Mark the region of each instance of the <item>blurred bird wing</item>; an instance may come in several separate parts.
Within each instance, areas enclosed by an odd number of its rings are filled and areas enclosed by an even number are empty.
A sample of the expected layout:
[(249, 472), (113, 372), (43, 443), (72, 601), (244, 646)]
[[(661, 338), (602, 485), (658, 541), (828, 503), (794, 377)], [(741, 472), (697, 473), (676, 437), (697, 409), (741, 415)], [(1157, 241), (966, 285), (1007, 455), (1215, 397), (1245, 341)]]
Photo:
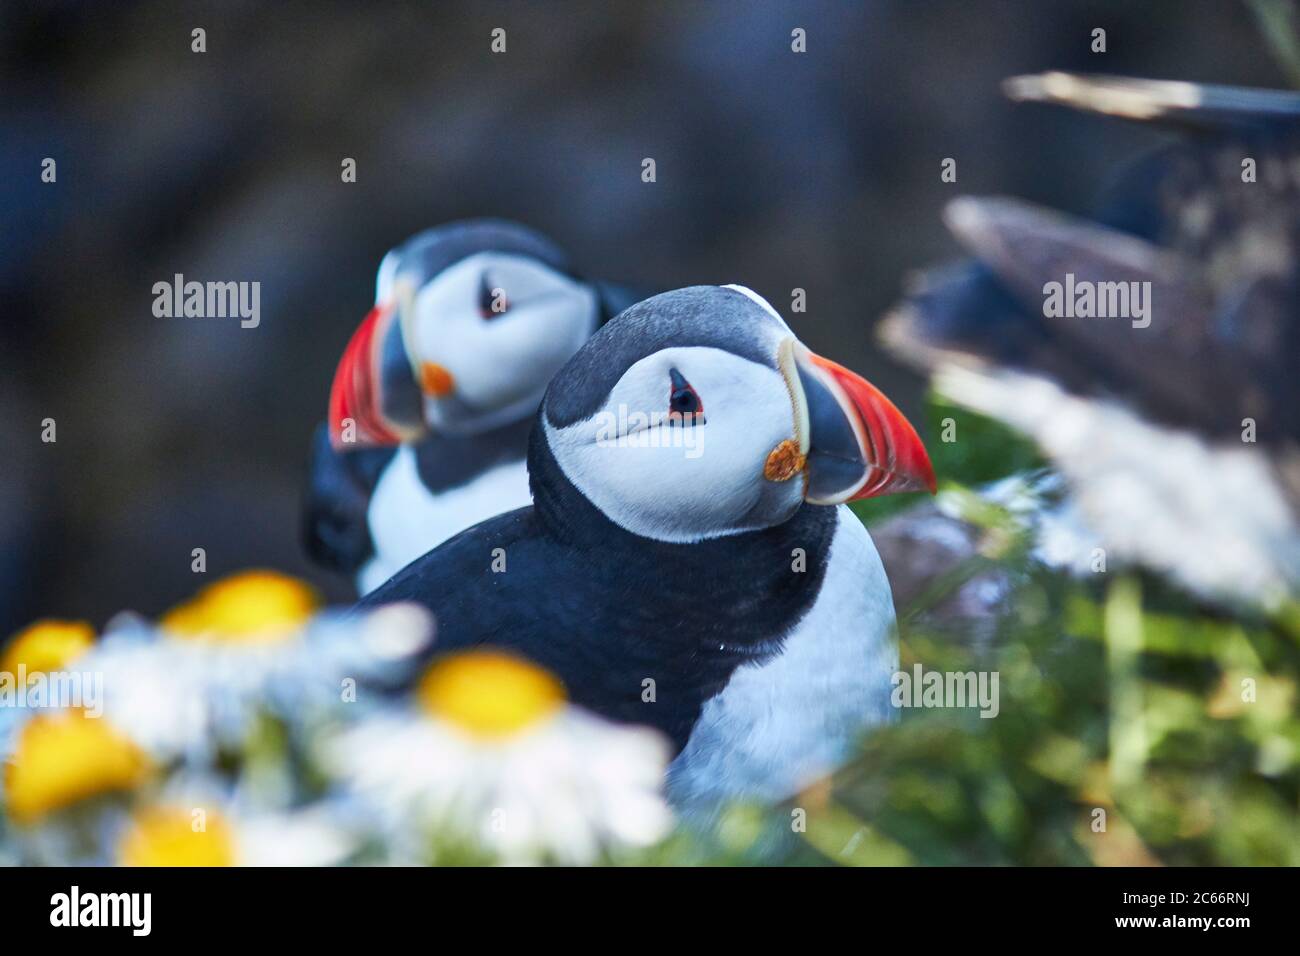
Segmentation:
[[(1121, 394), (1135, 396), (1179, 421), (1196, 422), (1222, 418), (1224, 401), (1250, 386), (1250, 370), (1228, 350), (1217, 347), (1212, 328), (1213, 304), (1198, 264), (1133, 236), (1019, 200), (962, 198), (953, 201), (946, 211), (946, 222), (957, 237), (1006, 287), (1046, 338), (1058, 342), (1057, 351), (1083, 370), (1092, 367)], [(1143, 283), (1147, 326), (1125, 316), (1085, 317), (1046, 310), (1047, 283), (1065, 283), (1069, 275), (1075, 284)]]

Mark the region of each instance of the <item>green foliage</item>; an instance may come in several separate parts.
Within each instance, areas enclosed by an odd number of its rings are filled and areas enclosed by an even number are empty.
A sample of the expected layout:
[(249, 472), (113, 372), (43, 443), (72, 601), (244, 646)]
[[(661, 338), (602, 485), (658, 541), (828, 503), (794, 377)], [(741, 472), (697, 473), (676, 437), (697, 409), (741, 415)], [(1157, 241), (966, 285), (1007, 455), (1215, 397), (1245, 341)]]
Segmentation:
[[(866, 740), (860, 758), (836, 779), (835, 800), (847, 811), (902, 847), (920, 864), (1177, 864), (1228, 865), (1300, 863), (1300, 725), (1294, 706), (1300, 659), (1295, 644), (1269, 628), (1210, 618), (1190, 606), (1177, 613), (1146, 613), (1137, 577), (1107, 581), (1104, 592), (1038, 572), (1019, 590), (997, 646), (983, 654), (932, 643), (925, 634), (905, 634), (904, 660), (921, 659), (929, 670), (991, 669), (1000, 672), (1001, 711), (994, 719), (981, 719), (972, 711), (905, 711), (901, 723)], [(1242, 680), (1255, 680), (1256, 700), (1242, 700)], [(1091, 828), (1097, 808), (1106, 811), (1106, 832)]]
[(1256, 18), (1262, 34), (1275, 59), (1293, 86), (1300, 87), (1300, 12), (1293, 0), (1245, 0)]
[[(926, 445), (941, 489), (984, 484), (1018, 473), (1040, 468), (1045, 464), (1033, 443), (994, 420), (951, 403), (934, 392), (927, 400), (925, 429)], [(920, 493), (861, 500), (850, 506), (864, 523), (871, 526), (926, 499), (928, 495)]]
[[(928, 445), (939, 481), (974, 486), (1041, 467), (1046, 463), (1033, 442), (995, 420), (959, 406), (932, 392), (927, 403), (927, 418), (931, 440)], [(946, 433), (951, 435), (951, 440), (945, 440)]]

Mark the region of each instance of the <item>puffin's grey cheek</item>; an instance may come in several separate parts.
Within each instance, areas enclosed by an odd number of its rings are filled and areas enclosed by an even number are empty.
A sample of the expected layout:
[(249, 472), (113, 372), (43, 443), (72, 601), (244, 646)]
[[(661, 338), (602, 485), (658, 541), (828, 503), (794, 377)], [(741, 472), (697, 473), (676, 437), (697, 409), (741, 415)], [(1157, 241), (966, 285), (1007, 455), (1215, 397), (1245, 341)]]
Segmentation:
[(738, 525), (744, 529), (751, 530), (777, 526), (792, 518), (804, 503), (803, 482), (802, 477), (779, 482), (768, 480), (761, 481), (758, 500)]

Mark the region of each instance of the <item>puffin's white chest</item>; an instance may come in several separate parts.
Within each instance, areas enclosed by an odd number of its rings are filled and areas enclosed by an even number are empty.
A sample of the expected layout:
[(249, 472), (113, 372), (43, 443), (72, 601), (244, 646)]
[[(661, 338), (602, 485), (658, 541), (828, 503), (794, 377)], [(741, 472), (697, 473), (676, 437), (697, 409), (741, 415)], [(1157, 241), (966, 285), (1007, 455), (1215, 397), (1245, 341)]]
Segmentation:
[(403, 567), (460, 531), (503, 512), (528, 505), (531, 501), (526, 465), (522, 460), (493, 467), (465, 484), (434, 494), (420, 480), (414, 450), (402, 446), (383, 472), (375, 488), (368, 510), (368, 523), (376, 553), (358, 574), (358, 590), (363, 595), (375, 589)]
[(812, 608), (787, 637), (781, 654), (769, 662), (738, 668), (722, 692), (707, 702), (685, 748), (669, 768), (669, 791), (674, 801), (685, 804), (742, 797), (775, 800), (788, 796), (840, 763), (861, 731), (894, 718), (890, 702), (891, 678), (898, 666), (894, 608), (888, 581), (872, 540), (858, 518), (841, 505), (822, 586)]

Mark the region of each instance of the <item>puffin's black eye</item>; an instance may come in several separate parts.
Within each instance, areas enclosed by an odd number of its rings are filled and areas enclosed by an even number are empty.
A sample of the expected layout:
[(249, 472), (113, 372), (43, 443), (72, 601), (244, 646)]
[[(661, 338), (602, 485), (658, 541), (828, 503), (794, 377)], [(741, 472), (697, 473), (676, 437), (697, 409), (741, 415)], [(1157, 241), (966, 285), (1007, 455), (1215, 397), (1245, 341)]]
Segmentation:
[(669, 369), (671, 383), (669, 399), (669, 420), (671, 424), (693, 425), (704, 420), (702, 402), (697, 393), (676, 368)]
[(505, 314), (509, 308), (509, 302), (503, 289), (492, 287), (488, 274), (485, 270), (480, 277), (478, 296), (478, 309), (482, 318), (489, 319)]

